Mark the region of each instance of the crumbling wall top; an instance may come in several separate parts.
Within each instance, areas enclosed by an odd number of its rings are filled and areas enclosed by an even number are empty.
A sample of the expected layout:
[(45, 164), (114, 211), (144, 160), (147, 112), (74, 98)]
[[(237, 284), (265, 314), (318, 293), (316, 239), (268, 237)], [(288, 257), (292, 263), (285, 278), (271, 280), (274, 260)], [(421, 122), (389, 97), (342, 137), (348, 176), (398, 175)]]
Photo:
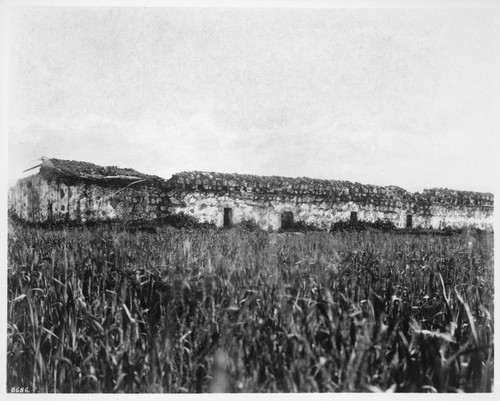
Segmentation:
[(242, 174), (234, 174), (210, 172), (192, 171), (174, 174), (168, 181), (168, 186), (172, 188), (181, 189), (203, 190), (208, 189), (212, 190), (217, 189), (228, 189), (234, 191), (245, 191), (273, 193), (286, 192), (297, 192), (301, 194), (309, 194), (311, 195), (341, 193), (382, 195), (388, 197), (406, 197), (411, 194), (404, 189), (394, 186), (381, 187), (383, 186), (366, 185), (355, 182), (318, 179), (303, 177), (261, 176)]
[(418, 194), (419, 198), (431, 203), (436, 203), (441, 205), (466, 207), (471, 206), (479, 206), (489, 208), (493, 208), (494, 202), (494, 196), (492, 193), (482, 192), (462, 191), (443, 188), (432, 188), (430, 189), (424, 189), (422, 193)]
[(259, 194), (292, 195), (322, 197), (342, 201), (351, 200), (355, 202), (390, 205), (399, 204), (409, 205), (416, 210), (424, 209), (434, 205), (451, 208), (478, 208), (486, 210), (493, 210), (493, 194), (468, 191), (460, 191), (440, 188), (426, 189), (421, 193), (413, 193), (396, 186), (383, 186), (367, 185), (356, 182), (316, 179), (304, 177), (297, 178), (274, 176), (263, 176), (195, 171), (176, 173), (167, 181), (167, 188), (188, 191), (211, 191), (248, 192)]
[(92, 163), (42, 157), (42, 163), (35, 167), (40, 167), (40, 175), (49, 180), (56, 179), (69, 185), (85, 182), (106, 186), (136, 187), (145, 186), (161, 187), (165, 192), (174, 190), (187, 191), (202, 191), (236, 193), (240, 192), (251, 193), (261, 196), (274, 195), (298, 196), (320, 198), (337, 202), (351, 202), (379, 205), (387, 207), (404, 207), (416, 210), (426, 210), (433, 206), (487, 210), (493, 211), (493, 194), (437, 188), (426, 189), (421, 193), (411, 193), (400, 187), (367, 185), (356, 182), (318, 179), (303, 177), (260, 176), (244, 174), (232, 174), (212, 172), (190, 171), (175, 174), (168, 180), (155, 176), (142, 173), (130, 168), (121, 168), (114, 166), (103, 167)]

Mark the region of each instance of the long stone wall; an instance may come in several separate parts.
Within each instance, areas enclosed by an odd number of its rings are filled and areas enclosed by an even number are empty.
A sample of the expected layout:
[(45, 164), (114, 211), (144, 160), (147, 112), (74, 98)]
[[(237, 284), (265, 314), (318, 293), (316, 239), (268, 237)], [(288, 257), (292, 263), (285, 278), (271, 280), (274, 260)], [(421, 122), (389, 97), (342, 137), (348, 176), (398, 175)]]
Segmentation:
[(378, 205), (371, 203), (360, 204), (352, 201), (335, 203), (319, 198), (293, 196), (269, 196), (263, 197), (232, 193), (220, 194), (213, 192), (179, 192), (172, 199), (173, 206), (169, 209), (172, 213), (183, 213), (196, 217), (202, 222), (214, 223), (219, 227), (223, 226), (224, 208), (232, 209), (232, 221), (236, 224), (244, 220), (253, 220), (265, 229), (279, 229), (281, 225), (281, 213), (287, 211), (292, 212), (295, 220), (316, 226), (323, 229), (329, 229), (333, 223), (350, 220), (351, 212), (355, 212), (358, 220), (374, 222), (378, 220), (384, 220), (392, 222), (396, 227), (402, 228), (407, 226), (407, 216), (411, 215), (412, 227), (432, 228), (439, 229), (447, 227), (475, 227), (484, 229), (493, 227), (493, 217), (491, 213), (485, 211), (452, 209), (438, 206), (433, 206), (423, 214), (419, 214), (420, 208), (406, 209), (402, 206)]
[(173, 204), (169, 211), (173, 213), (183, 213), (196, 217), (202, 222), (213, 223), (219, 227), (223, 226), (225, 208), (231, 209), (232, 215), (232, 221), (235, 225), (243, 220), (253, 221), (263, 228), (275, 230), (281, 228), (281, 217), (283, 212), (292, 212), (296, 222), (300, 221), (324, 229), (329, 229), (334, 222), (349, 220), (353, 211), (357, 213), (357, 219), (366, 221), (387, 220), (393, 222), (396, 226), (403, 227), (406, 216), (405, 212), (399, 212), (371, 205), (367, 207), (351, 201), (334, 203), (321, 197), (301, 196), (258, 195), (246, 193), (187, 192), (179, 191), (172, 194), (171, 200)]
[[(32, 222), (61, 221), (98, 221), (103, 220), (140, 221), (152, 221), (165, 218), (172, 214), (184, 213), (220, 227), (224, 225), (224, 214), (230, 213), (231, 223), (236, 224), (244, 220), (254, 221), (263, 228), (275, 230), (282, 226), (282, 217), (284, 212), (292, 213), (295, 222), (302, 222), (327, 230), (336, 222), (348, 220), (354, 216), (359, 220), (367, 221), (386, 220), (401, 228), (408, 226), (427, 228), (462, 227), (493, 228), (493, 194), (439, 189), (425, 190), (421, 193), (411, 193), (401, 188), (393, 186), (384, 187), (348, 182), (303, 178), (265, 177), (245, 175), (196, 172), (179, 173), (166, 180), (156, 177), (144, 176), (140, 183), (100, 174), (100, 181), (84, 179), (77, 175), (78, 162), (66, 162), (58, 160), (48, 164), (40, 173), (20, 180), (9, 192), (9, 208), (11, 213), (24, 220)], [(127, 170), (119, 170), (122, 176)]]
[(38, 174), (20, 180), (9, 192), (9, 208), (11, 213), (23, 220), (33, 222), (81, 221), (120, 220), (126, 221), (143, 220), (147, 221), (166, 217), (170, 203), (167, 194), (160, 188), (151, 186), (120, 188), (115, 186), (109, 187), (84, 182), (69, 184), (57, 179), (48, 179)]
[(281, 217), (283, 212), (292, 212), (295, 221), (299, 221), (328, 230), (334, 222), (350, 220), (352, 211), (356, 213), (356, 219), (366, 221), (386, 220), (401, 228), (408, 226), (408, 215), (413, 227), (431, 228), (462, 227), (493, 228), (493, 194), (441, 189), (426, 190), (422, 193), (412, 193), (395, 186), (384, 187), (341, 181), (333, 181), (302, 178), (264, 177), (196, 172), (177, 173), (167, 182), (172, 202), (171, 213), (184, 213), (198, 218), (203, 222), (213, 223), (221, 227), (224, 223), (224, 208), (231, 209), (233, 224), (245, 220), (253, 220), (266, 229), (276, 229), (281, 227)]

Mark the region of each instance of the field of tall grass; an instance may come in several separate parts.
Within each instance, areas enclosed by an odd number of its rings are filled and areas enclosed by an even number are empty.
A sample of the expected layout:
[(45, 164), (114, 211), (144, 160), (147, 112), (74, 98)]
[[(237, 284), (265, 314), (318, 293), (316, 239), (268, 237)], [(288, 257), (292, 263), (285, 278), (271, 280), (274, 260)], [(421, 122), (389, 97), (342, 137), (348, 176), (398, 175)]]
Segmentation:
[(262, 231), (160, 228), (151, 232), (134, 232), (102, 227), (47, 230), (10, 225), (8, 242), (8, 317), (7, 391), (52, 392), (325, 392), (491, 392), (493, 379), (493, 235), (479, 231), (448, 236), (417, 235), (389, 232), (318, 232), (273, 234)]

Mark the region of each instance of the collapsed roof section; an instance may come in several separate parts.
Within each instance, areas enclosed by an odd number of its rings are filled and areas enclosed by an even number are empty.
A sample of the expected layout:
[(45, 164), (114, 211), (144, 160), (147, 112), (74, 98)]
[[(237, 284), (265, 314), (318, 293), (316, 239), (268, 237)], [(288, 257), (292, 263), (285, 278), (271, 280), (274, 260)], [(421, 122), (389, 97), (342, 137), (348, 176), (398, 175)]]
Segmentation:
[(48, 179), (57, 179), (70, 185), (82, 182), (113, 186), (133, 185), (143, 186), (145, 185), (160, 186), (164, 185), (165, 180), (157, 176), (144, 174), (129, 168), (121, 168), (114, 166), (100, 166), (92, 163), (43, 157), (41, 157), (42, 163), (39, 165), (40, 169), (39, 174)]

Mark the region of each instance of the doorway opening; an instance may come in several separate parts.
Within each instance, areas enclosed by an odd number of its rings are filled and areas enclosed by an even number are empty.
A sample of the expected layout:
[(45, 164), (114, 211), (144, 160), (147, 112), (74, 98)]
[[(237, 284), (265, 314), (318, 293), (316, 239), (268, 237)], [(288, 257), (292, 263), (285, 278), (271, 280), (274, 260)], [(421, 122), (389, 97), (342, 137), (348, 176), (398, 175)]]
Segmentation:
[(223, 226), (226, 228), (231, 227), (233, 223), (233, 212), (232, 208), (224, 208), (224, 213)]
[(290, 229), (293, 227), (294, 221), (294, 217), (292, 212), (290, 211), (286, 211), (281, 213), (281, 228), (284, 229)]
[(413, 224), (413, 215), (411, 214), (407, 214), (406, 219), (406, 227), (408, 228), (412, 228)]

